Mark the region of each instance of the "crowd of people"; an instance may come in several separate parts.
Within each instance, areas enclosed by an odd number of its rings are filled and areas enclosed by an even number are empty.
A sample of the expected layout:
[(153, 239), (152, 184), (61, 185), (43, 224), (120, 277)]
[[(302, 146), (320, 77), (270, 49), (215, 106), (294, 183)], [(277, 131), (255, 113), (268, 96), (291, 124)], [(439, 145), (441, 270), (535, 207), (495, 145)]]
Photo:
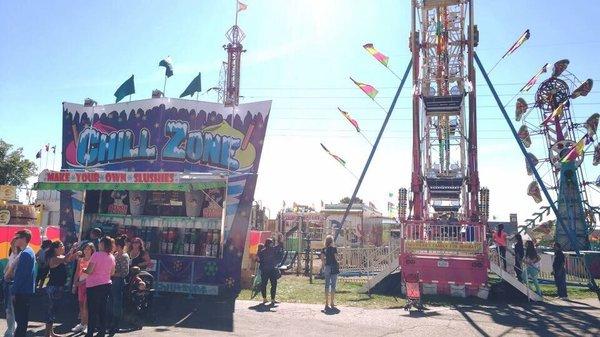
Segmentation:
[[(36, 255), (29, 245), (31, 238), (31, 232), (27, 230), (18, 231), (11, 242), (8, 262), (4, 271), (3, 288), (5, 303), (7, 327), (4, 337), (21, 337), (26, 335), (29, 318), (29, 307), (36, 290), (43, 292), (46, 298), (45, 337), (56, 336), (53, 329), (57, 314), (64, 310), (63, 301), (69, 290), (76, 297), (78, 304), (79, 323), (71, 330), (76, 333), (85, 333), (85, 337), (98, 336), (103, 337), (107, 333), (114, 333), (119, 330), (125, 307), (124, 295), (146, 290), (146, 284), (138, 275), (151, 264), (149, 255), (144, 248), (144, 242), (137, 237), (130, 241), (125, 235), (114, 238), (103, 236), (100, 228), (93, 228), (88, 241), (74, 243), (67, 252), (62, 241), (43, 241), (40, 249)], [(74, 273), (69, 273), (72, 265)]]
[[(508, 239), (510, 238), (516, 240), (513, 247), (514, 253), (514, 271), (516, 276), (519, 281), (529, 286), (530, 281), (532, 283), (537, 294), (542, 296), (538, 278), (540, 271), (540, 264), (541, 258), (537, 251), (533, 241), (529, 240), (524, 243), (521, 234), (516, 234), (509, 237), (504, 230), (504, 224), (499, 224), (496, 231), (492, 234), (493, 241), (497, 248), (500, 259), (504, 270), (507, 271), (507, 260), (506, 255)], [(568, 298), (566, 282), (565, 255), (559, 242), (555, 242), (553, 247), (554, 251), (554, 256), (552, 268), (552, 274), (554, 277), (558, 297), (564, 300)]]

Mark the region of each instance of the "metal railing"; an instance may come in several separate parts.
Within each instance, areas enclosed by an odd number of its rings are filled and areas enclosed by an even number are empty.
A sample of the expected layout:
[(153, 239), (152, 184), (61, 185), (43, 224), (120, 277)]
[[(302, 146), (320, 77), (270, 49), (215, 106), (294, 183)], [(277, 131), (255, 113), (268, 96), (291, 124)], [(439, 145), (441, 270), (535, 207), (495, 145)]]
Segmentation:
[[(584, 256), (569, 255), (565, 254), (565, 260), (566, 278), (567, 282), (584, 284), (588, 284), (590, 276), (584, 260)], [(553, 280), (552, 267), (553, 256), (549, 254), (542, 254), (542, 265), (540, 271), (540, 278), (551, 280)]]
[(464, 222), (435, 221), (430, 223), (424, 222), (406, 223), (402, 224), (403, 242), (403, 251), (407, 252), (431, 254), (446, 255), (469, 255), (480, 254), (484, 252), (485, 230), (483, 226)]
[(338, 252), (340, 267), (340, 275), (357, 276), (372, 276), (383, 270), (393, 262), (399, 258), (399, 246), (395, 245), (387, 245), (389, 246), (375, 247), (362, 247), (358, 248), (342, 247), (338, 247)]
[[(535, 292), (535, 290), (532, 283), (529, 282), (529, 277), (527, 269), (522, 263), (521, 266), (523, 268), (516, 267), (515, 262), (514, 252), (507, 248), (505, 257), (506, 265), (505, 273), (509, 274), (517, 279), (522, 284), (526, 287), (527, 292), (525, 294), (530, 301), (530, 292)], [(499, 247), (493, 246), (489, 248), (488, 255), (490, 263), (497, 265), (500, 269), (504, 269), (504, 261), (501, 255), (500, 256)], [(538, 275), (538, 279), (542, 278), (541, 271)]]

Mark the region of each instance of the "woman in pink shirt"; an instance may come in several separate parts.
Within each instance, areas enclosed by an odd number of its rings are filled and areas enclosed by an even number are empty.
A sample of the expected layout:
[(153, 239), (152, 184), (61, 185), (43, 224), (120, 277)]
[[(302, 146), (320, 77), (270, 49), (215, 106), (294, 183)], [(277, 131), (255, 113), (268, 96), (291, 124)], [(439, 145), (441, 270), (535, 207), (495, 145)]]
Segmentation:
[(106, 331), (107, 323), (106, 319), (107, 315), (108, 303), (111, 287), (111, 277), (114, 273), (115, 269), (115, 259), (112, 253), (114, 242), (110, 237), (105, 237), (100, 240), (98, 247), (98, 251), (93, 254), (89, 262), (88, 266), (84, 271), (88, 276), (85, 283), (87, 296), (88, 314), (88, 329), (85, 337), (92, 337), (97, 327), (98, 332), (97, 337), (104, 337)]

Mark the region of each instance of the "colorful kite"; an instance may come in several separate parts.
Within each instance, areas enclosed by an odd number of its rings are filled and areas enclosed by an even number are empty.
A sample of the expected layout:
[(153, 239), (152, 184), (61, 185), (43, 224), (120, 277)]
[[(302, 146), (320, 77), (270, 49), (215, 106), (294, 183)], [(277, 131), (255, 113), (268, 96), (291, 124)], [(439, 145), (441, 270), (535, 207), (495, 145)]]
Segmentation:
[(568, 153), (561, 161), (563, 163), (567, 163), (573, 161), (583, 154), (584, 153), (585, 145), (589, 144), (591, 141), (591, 137), (587, 136), (589, 135), (584, 135), (571, 149)]
[(389, 57), (388, 57), (377, 50), (372, 43), (368, 43), (362, 46), (377, 60), (382, 64), (387, 67), (388, 65)]
[(520, 121), (522, 116), (526, 113), (528, 108), (528, 104), (526, 102), (523, 98), (518, 98), (516, 103), (515, 116), (516, 121)]
[(528, 91), (533, 87), (541, 74), (547, 72), (547, 69), (548, 63), (546, 63), (527, 83), (519, 92)]
[(531, 140), (527, 125), (522, 125), (519, 130), (518, 133), (518, 135), (523, 144), (526, 148), (529, 148), (531, 145)]
[(378, 93), (378, 92), (379, 91), (372, 86), (361, 82), (355, 81), (351, 76), (350, 78), (354, 83), (356, 85), (366, 94), (372, 99), (374, 100), (374, 99)]
[(591, 136), (595, 135), (597, 130), (600, 117), (600, 113), (595, 113), (587, 119), (585, 123), (585, 127), (589, 136)]
[(540, 125), (541, 126), (546, 125), (548, 122), (553, 121), (555, 122), (560, 120), (561, 119), (563, 114), (564, 114), (564, 108), (565, 106), (568, 102), (568, 100), (564, 100), (566, 101), (561, 102), (555, 110), (544, 119)]
[(345, 111), (344, 111), (338, 107), (338, 109), (347, 120), (355, 127), (356, 131), (360, 133), (361, 132), (357, 121), (351, 117), (349, 113)]
[(502, 57), (501, 59), (505, 58), (508, 55), (512, 54), (530, 38), (530, 32), (528, 28), (519, 38), (509, 49)]
[(541, 192), (538, 184), (537, 181), (532, 181), (528, 186), (527, 191), (527, 195), (531, 196), (534, 200), (536, 203), (540, 203), (542, 200)]
[(342, 158), (332, 153), (321, 143), (320, 142), (321, 147), (332, 157), (337, 161), (343, 166), (345, 167), (346, 163)]
[(591, 90), (593, 86), (593, 81), (592, 79), (588, 79), (572, 92), (571, 97), (572, 98), (576, 98), (582, 96), (587, 96), (587, 95)]
[(552, 77), (557, 77), (559, 76), (565, 71), (569, 64), (570, 63), (568, 59), (563, 59), (558, 61), (554, 64), (553, 69)]

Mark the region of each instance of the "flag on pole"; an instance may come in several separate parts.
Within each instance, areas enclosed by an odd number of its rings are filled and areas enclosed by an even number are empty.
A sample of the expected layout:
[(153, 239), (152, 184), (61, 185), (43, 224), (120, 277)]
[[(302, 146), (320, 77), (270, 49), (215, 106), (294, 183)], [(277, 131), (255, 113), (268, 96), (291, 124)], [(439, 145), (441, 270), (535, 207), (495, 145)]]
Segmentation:
[(54, 145), (53, 147), (52, 145), (52, 151), (54, 155), (56, 150), (56, 145)]
[(239, 1), (238, 2), (238, 12), (239, 12), (243, 11), (247, 9), (247, 5)]
[(190, 83), (184, 91), (180, 96), (180, 98), (184, 97), (185, 96), (193, 96), (193, 94), (201, 92), (201, 73), (199, 73)]
[(114, 95), (116, 98), (116, 103), (117, 103), (122, 100), (126, 96), (134, 94), (135, 92), (134, 75), (131, 75), (131, 77), (121, 84), (121, 86), (115, 91)]
[(168, 78), (172, 76), (173, 75), (173, 71), (172, 60), (170, 56), (166, 57), (168, 58), (163, 59), (159, 62), (159, 66), (165, 67), (165, 76)]
[(564, 108), (568, 100), (564, 100), (566, 101), (561, 102), (555, 110), (547, 117), (542, 122), (540, 126), (544, 125), (551, 121), (559, 121), (562, 116), (564, 112)]
[(351, 76), (350, 78), (354, 83), (356, 85), (366, 94), (372, 99), (374, 100), (374, 99), (378, 93), (378, 92), (379, 91), (372, 86), (361, 82), (355, 81)]
[(357, 132), (360, 132), (360, 129), (357, 121), (351, 117), (349, 113), (345, 111), (344, 111), (338, 107), (338, 109), (342, 114), (355, 128)]
[(567, 163), (572, 161), (584, 153), (584, 151), (585, 145), (589, 144), (591, 141), (591, 137), (590, 137), (586, 134), (574, 145), (568, 153), (561, 161), (563, 163)]
[(42, 154), (42, 150), (40, 149), (36, 154), (36, 159), (40, 159)]
[(368, 43), (362, 46), (365, 48), (367, 52), (368, 52), (377, 60), (382, 64), (387, 67), (388, 65), (389, 57), (388, 57), (377, 50), (372, 43)]
[(48, 152), (49, 152), (50, 146), (50, 144), (49, 143), (45, 145), (45, 151)]
[(548, 63), (546, 63), (525, 85), (519, 92), (528, 91), (533, 87), (541, 74), (546, 72), (547, 70)]
[(321, 147), (332, 157), (337, 161), (343, 166), (345, 167), (346, 163), (342, 158), (336, 155), (331, 152), (321, 143), (320, 142)]
[(501, 59), (505, 58), (508, 55), (512, 54), (530, 38), (530, 32), (528, 28), (519, 38), (509, 49), (502, 57)]

